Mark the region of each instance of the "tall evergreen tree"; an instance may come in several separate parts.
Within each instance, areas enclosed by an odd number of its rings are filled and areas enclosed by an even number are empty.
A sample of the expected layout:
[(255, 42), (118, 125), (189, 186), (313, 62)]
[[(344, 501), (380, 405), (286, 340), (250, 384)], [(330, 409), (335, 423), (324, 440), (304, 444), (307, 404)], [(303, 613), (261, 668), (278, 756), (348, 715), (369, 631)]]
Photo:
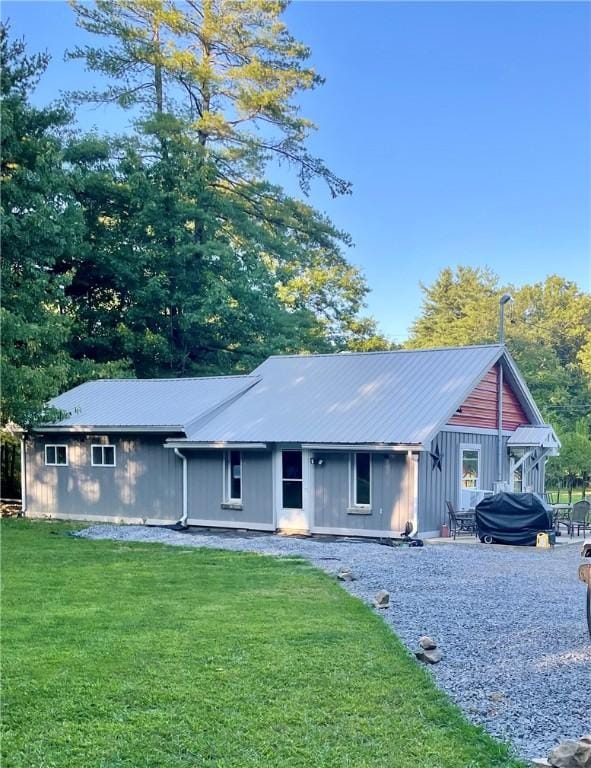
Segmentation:
[(2, 303), (1, 312), (3, 341), (2, 364), (2, 425), (11, 420), (24, 427), (40, 416), (48, 399), (67, 387), (75, 376), (76, 364), (67, 351), (71, 323), (66, 290), (71, 274), (70, 264), (82, 237), (82, 222), (62, 166), (62, 150), (60, 134), (70, 121), (69, 113), (61, 107), (38, 109), (30, 105), (29, 96), (48, 63), (47, 55), (27, 56), (23, 41), (9, 41), (7, 25), (0, 25), (1, 168), (2, 174), (1, 220), (2, 226)]
[[(114, 40), (109, 47), (88, 47), (72, 52), (110, 80), (105, 91), (79, 94), (77, 98), (118, 103), (125, 108), (136, 108), (135, 147), (126, 149), (135, 159), (116, 172), (125, 174), (133, 166), (134, 182), (124, 188), (139, 195), (125, 216), (125, 226), (135, 229), (118, 243), (135, 243), (135, 256), (145, 261), (150, 286), (158, 285), (158, 300), (135, 279), (126, 290), (139, 316), (150, 317), (150, 346), (160, 348), (150, 369), (178, 373), (248, 367), (271, 351), (340, 349), (348, 345), (386, 345), (371, 320), (358, 317), (368, 288), (361, 274), (344, 259), (341, 248), (349, 239), (310, 206), (289, 196), (264, 179), (269, 160), (287, 161), (296, 167), (304, 192), (314, 177), (325, 180), (334, 194), (347, 192), (349, 187), (306, 151), (305, 138), (312, 125), (293, 107), (293, 97), (300, 91), (316, 86), (321, 80), (305, 63), (309, 51), (291, 37), (279, 17), (286, 4), (262, 0), (174, 3), (167, 0), (128, 0), (116, 3), (99, 1), (94, 6), (73, 2), (79, 24), (92, 33)], [(71, 291), (83, 318), (95, 313), (96, 307), (75, 279)], [(88, 259), (112, 261), (108, 233), (104, 233), (105, 254), (93, 247)], [(121, 328), (129, 331), (129, 324), (122, 318)], [(144, 374), (145, 366), (136, 364), (136, 371)], [(108, 211), (103, 211), (103, 221), (111, 220)], [(136, 347), (139, 339), (127, 336)]]

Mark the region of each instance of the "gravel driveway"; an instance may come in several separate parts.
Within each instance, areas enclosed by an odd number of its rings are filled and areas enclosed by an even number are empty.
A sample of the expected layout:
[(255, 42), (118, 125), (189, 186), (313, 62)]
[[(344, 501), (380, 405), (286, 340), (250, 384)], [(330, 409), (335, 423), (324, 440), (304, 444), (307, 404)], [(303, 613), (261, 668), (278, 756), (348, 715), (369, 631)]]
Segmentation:
[(576, 578), (581, 546), (560, 546), (551, 551), (480, 545), (434, 545), (411, 549), (389, 548), (370, 541), (289, 538), (272, 535), (197, 532), (179, 533), (164, 529), (135, 526), (96, 525), (77, 534), (89, 538), (161, 542), (174, 545), (230, 549), (277, 555), (301, 555), (329, 573), (336, 573), (344, 565), (352, 568), (359, 580), (342, 586), (368, 603), (379, 588), (390, 591), (391, 608), (379, 612), (411, 650), (415, 650), (418, 637), (423, 633), (435, 637), (444, 654), (444, 661), (430, 669), (438, 685), (447, 691), (471, 720), (482, 725), (491, 733), (510, 742), (524, 758), (545, 755), (551, 747), (564, 738), (578, 738), (591, 731), (591, 644), (586, 628), (583, 585)]

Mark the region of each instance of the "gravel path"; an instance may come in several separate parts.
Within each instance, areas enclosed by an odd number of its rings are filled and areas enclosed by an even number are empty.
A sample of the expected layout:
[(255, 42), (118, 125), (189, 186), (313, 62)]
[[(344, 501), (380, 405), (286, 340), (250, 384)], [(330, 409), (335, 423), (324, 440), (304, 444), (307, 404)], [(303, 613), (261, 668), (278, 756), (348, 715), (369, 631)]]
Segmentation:
[(289, 538), (272, 535), (203, 532), (179, 533), (165, 529), (134, 526), (95, 525), (77, 534), (89, 538), (160, 542), (175, 545), (228, 549), (276, 555), (301, 555), (329, 573), (335, 573), (343, 566), (351, 567), (359, 580), (342, 586), (368, 603), (379, 588), (390, 591), (391, 608), (379, 612), (413, 652), (420, 634), (433, 635), (445, 655), (443, 661), (430, 669), (438, 685), (447, 691), (471, 720), (482, 725), (491, 733), (512, 743), (522, 757), (542, 756), (564, 738), (578, 738), (591, 731), (591, 644), (586, 628), (583, 585), (576, 578), (581, 546), (560, 546), (551, 551), (479, 545), (435, 545), (411, 549), (389, 548), (370, 541)]

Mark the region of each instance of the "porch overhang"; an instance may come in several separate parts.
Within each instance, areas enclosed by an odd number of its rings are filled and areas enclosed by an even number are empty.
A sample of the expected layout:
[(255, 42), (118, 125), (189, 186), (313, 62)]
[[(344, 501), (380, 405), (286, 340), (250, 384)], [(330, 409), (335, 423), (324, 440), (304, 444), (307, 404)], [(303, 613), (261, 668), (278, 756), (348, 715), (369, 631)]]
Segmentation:
[(194, 441), (187, 439), (167, 440), (164, 444), (164, 448), (191, 449), (205, 449), (209, 450), (216, 449), (226, 450), (230, 449), (235, 450), (247, 450), (251, 449), (258, 450), (263, 450), (268, 448), (268, 444), (260, 442), (242, 442), (220, 441)]
[(507, 441), (507, 446), (511, 451), (515, 451), (537, 449), (543, 449), (550, 455), (557, 455), (561, 446), (559, 439), (553, 429), (550, 425), (538, 425), (536, 426), (522, 426), (517, 428)]
[(301, 446), (303, 450), (328, 451), (367, 452), (392, 452), (407, 453), (410, 451), (425, 451), (423, 444), (405, 444), (355, 443), (302, 443)]

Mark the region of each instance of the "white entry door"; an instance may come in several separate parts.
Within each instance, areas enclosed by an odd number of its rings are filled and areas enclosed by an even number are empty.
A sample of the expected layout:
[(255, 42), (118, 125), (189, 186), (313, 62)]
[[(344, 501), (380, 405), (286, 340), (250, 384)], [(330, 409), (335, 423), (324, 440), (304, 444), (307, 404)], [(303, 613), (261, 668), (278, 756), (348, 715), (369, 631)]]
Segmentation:
[(276, 524), (279, 529), (299, 531), (308, 531), (311, 526), (310, 492), (311, 482), (311, 473), (310, 456), (308, 451), (287, 449), (283, 449), (278, 452), (276, 464)]

